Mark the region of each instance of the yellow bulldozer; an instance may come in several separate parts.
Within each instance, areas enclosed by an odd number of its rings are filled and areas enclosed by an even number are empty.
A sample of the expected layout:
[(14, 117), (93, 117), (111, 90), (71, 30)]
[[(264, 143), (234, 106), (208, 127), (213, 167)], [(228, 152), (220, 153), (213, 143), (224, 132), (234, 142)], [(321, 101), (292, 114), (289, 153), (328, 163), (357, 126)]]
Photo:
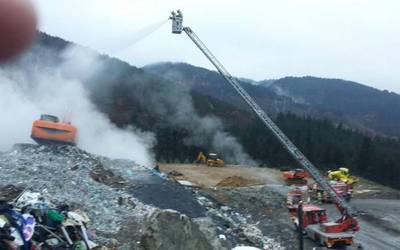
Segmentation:
[(349, 169), (347, 168), (342, 167), (335, 171), (328, 171), (328, 178), (331, 180), (340, 181), (347, 184), (352, 185), (356, 184), (358, 181), (359, 180), (355, 177), (350, 175), (349, 173)]
[(208, 155), (208, 159), (206, 156), (203, 152), (199, 152), (199, 153), (196, 160), (199, 163), (205, 164), (210, 167), (224, 167), (225, 165), (224, 161), (218, 157), (219, 156), (215, 153), (209, 153)]

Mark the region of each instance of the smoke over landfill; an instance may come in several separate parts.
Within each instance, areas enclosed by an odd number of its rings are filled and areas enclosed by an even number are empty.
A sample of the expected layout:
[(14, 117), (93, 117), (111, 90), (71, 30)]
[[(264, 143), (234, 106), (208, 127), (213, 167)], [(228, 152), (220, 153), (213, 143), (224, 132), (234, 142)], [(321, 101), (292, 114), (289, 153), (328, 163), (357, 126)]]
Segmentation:
[(156, 142), (155, 135), (150, 132), (144, 132), (129, 125), (139, 121), (140, 117), (133, 116), (121, 124), (124, 128), (118, 127), (107, 118), (110, 113), (121, 117), (121, 112), (113, 107), (120, 97), (115, 96), (116, 90), (128, 101), (135, 100), (131, 107), (140, 109), (141, 114), (149, 114), (157, 120), (158, 125), (151, 129), (145, 125), (140, 128), (148, 131), (163, 126), (186, 131), (184, 142), (187, 146), (195, 146), (219, 153), (226, 162), (253, 165), (254, 162), (236, 139), (226, 131), (222, 122), (216, 117), (211, 115), (201, 116), (196, 112), (189, 88), (185, 85), (152, 76), (123, 62), (103, 56), (84, 48), (70, 45), (62, 40), (50, 40), (52, 46), (48, 46), (48, 36), (40, 35), (41, 39), (28, 53), (15, 62), (0, 68), (0, 115), (2, 119), (3, 128), (0, 132), (0, 150), (8, 150), (14, 143), (33, 142), (29, 137), (32, 123), (41, 114), (53, 114), (64, 120), (70, 121), (78, 127), (78, 147), (93, 153), (110, 157), (131, 159), (140, 164), (148, 165), (153, 163), (155, 156), (152, 149)]
[(32, 122), (42, 114), (51, 114), (56, 115), (62, 120), (71, 121), (78, 129), (78, 147), (93, 153), (114, 158), (121, 158), (130, 159), (140, 164), (147, 165), (152, 164), (153, 156), (150, 150), (155, 142), (153, 134), (140, 131), (132, 127), (121, 129), (112, 124), (105, 115), (99, 112), (91, 101), (83, 85), (83, 81), (87, 78), (103, 69), (96, 54), (78, 47), (71, 47), (65, 50), (60, 55), (39, 46), (35, 46), (32, 51), (15, 62), (0, 68), (0, 114), (2, 125), (0, 132), (0, 150), (8, 150), (14, 143), (32, 143), (30, 132)]
[(145, 108), (150, 112), (155, 113), (163, 119), (168, 125), (186, 130), (189, 134), (185, 139), (185, 144), (191, 146), (200, 146), (205, 148), (210, 151), (214, 150), (221, 155), (226, 160), (231, 163), (254, 165), (255, 163), (245, 151), (237, 139), (226, 131), (220, 119), (214, 116), (207, 115), (202, 117), (195, 110), (189, 88), (183, 84), (177, 84), (165, 81), (159, 84), (145, 85), (137, 86), (141, 88), (136, 91), (137, 97)]

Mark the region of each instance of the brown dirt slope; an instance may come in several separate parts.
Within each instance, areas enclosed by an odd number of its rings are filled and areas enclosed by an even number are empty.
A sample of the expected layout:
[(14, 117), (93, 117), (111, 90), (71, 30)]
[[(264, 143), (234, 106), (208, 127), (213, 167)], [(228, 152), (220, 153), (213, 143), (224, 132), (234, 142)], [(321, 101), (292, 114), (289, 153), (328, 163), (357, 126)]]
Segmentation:
[[(254, 186), (256, 183), (257, 185), (257, 181), (252, 180), (243, 178), (244, 177), (236, 176), (231, 176), (224, 179), (218, 183), (217, 184), (216, 186), (221, 187), (241, 187)], [(259, 183), (262, 184), (260, 181)]]
[(263, 168), (240, 166), (227, 165), (226, 167), (218, 168), (209, 167), (199, 164), (159, 164), (160, 170), (167, 174), (173, 171), (176, 171), (182, 174), (179, 179), (183, 179), (191, 182), (203, 187), (216, 187), (219, 183), (227, 178), (236, 176), (244, 179), (247, 184), (243, 186), (251, 186), (263, 184), (281, 184), (281, 174), (279, 170), (268, 168)]

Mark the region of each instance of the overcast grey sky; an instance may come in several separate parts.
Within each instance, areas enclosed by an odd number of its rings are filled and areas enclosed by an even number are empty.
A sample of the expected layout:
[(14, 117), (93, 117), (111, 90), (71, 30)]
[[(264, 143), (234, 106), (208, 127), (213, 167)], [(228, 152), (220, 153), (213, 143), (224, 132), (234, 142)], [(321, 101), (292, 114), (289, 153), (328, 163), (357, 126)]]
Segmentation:
[(147, 34), (169, 17), (170, 10), (180, 8), (184, 13), (184, 25), (191, 27), (233, 75), (257, 80), (278, 78), (286, 76), (302, 76), (307, 75), (352, 80), (381, 89), (386, 89), (400, 93), (400, 73), (398, 69), (400, 64), (400, 0), (208, 0), (55, 0), (34, 0), (40, 16), (40, 29), (50, 34), (58, 36), (120, 58), (136, 66), (140, 66), (161, 61), (181, 61), (213, 69), (212, 66), (185, 35), (171, 35), (170, 30), (170, 23), (167, 22), (152, 34)]

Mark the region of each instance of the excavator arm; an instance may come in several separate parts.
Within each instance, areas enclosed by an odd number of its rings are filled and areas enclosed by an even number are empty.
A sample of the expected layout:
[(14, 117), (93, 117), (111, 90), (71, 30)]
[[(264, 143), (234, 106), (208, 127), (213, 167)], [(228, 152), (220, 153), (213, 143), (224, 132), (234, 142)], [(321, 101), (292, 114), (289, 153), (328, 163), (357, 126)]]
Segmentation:
[(199, 152), (199, 153), (196, 160), (199, 164), (200, 163), (206, 164), (207, 160), (207, 159), (203, 152)]

